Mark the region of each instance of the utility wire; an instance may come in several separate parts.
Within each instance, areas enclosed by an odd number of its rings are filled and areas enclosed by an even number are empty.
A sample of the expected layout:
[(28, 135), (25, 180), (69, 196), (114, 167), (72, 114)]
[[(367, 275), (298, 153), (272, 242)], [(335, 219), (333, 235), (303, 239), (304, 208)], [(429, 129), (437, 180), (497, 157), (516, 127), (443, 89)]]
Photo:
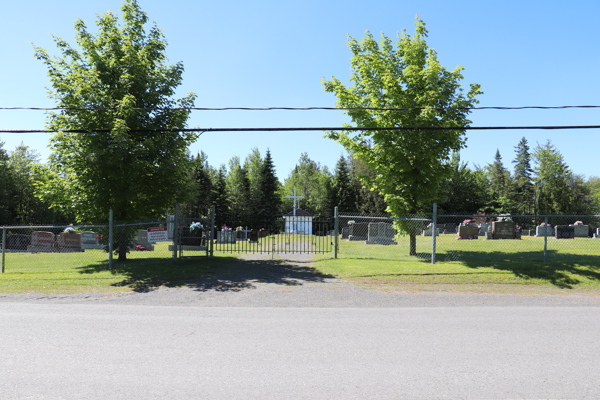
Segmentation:
[[(274, 110), (297, 111), (326, 110), (363, 110), (386, 111), (419, 110), (429, 109), (438, 110), (513, 110), (536, 109), (544, 110), (553, 109), (577, 109), (600, 108), (600, 105), (566, 105), (562, 106), (527, 106), (507, 107), (499, 106), (477, 107), (392, 107), (388, 108), (370, 107), (277, 107), (230, 107), (216, 108), (200, 107), (178, 108), (131, 108), (134, 110), (168, 110), (179, 111), (183, 110), (202, 111), (229, 111), (233, 110), (240, 111), (269, 111)], [(77, 111), (99, 111), (114, 110), (118, 107), (109, 108), (105, 107), (86, 107), (82, 108), (60, 107), (49, 108), (37, 107), (0, 107), (0, 110), (19, 110), (52, 111), (66, 110)]]
[[(129, 132), (153, 132), (157, 133), (164, 132), (244, 132), (269, 131), (279, 131), (283, 132), (290, 131), (382, 131), (386, 130), (399, 131), (405, 131), (418, 130), (422, 131), (459, 130), (553, 130), (576, 129), (600, 129), (600, 125), (578, 125), (574, 126), (473, 126), (451, 127), (284, 127), (274, 128), (270, 127), (260, 128), (209, 128), (155, 129), (130, 129)], [(112, 130), (106, 129), (95, 129), (85, 130), (75, 129), (73, 130), (62, 130), (59, 132), (72, 133), (108, 133)], [(54, 133), (59, 131), (51, 130), (8, 130), (0, 130), (0, 133)]]

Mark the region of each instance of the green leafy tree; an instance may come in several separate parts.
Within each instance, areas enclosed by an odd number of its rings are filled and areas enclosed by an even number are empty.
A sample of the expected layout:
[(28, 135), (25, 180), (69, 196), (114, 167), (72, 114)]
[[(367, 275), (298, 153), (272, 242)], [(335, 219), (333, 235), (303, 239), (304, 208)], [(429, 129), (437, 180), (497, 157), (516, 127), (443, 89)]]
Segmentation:
[[(297, 195), (304, 196), (300, 203), (300, 208), (314, 215), (330, 215), (331, 211), (328, 207), (327, 185), (326, 181), (331, 180), (331, 175), (327, 167), (321, 167), (320, 164), (309, 158), (308, 153), (302, 153), (298, 163), (285, 181), (282, 193), (283, 196), (288, 196), (293, 194), (293, 188), (297, 189)], [(291, 210), (290, 199), (285, 199), (284, 203), (287, 212)]]
[(487, 186), (477, 179), (476, 174), (468, 168), (466, 162), (461, 163), (460, 154), (456, 151), (452, 156), (450, 163), (452, 170), (452, 174), (445, 180), (441, 182), (440, 195), (440, 199), (438, 202), (438, 209), (439, 213), (455, 214), (472, 213), (476, 213), (485, 206), (487, 198), (485, 194)]
[[(167, 42), (155, 23), (146, 34), (145, 27), (149, 19), (136, 0), (125, 0), (121, 9), (123, 13), (123, 26), (112, 12), (108, 12), (98, 18), (96, 35), (90, 33), (82, 19), (75, 23), (77, 49), (62, 39), (54, 37), (55, 43), (62, 53), (62, 57), (52, 57), (43, 48), (35, 46), (35, 56), (46, 64), (52, 85), (51, 97), (65, 110), (49, 115), (48, 129), (57, 132), (51, 140), (52, 158), (45, 183), (40, 185), (38, 195), (49, 200), (53, 206), (67, 207), (75, 211), (78, 221), (105, 221), (109, 209), (113, 208), (115, 220), (119, 222), (137, 221), (162, 215), (167, 207), (185, 199), (185, 191), (189, 184), (190, 161), (186, 153), (189, 144), (196, 140), (197, 134), (166, 130), (185, 128), (189, 113), (185, 108), (193, 107), (195, 95), (190, 94), (179, 100), (171, 99), (182, 80), (183, 64), (168, 65), (165, 53)], [(123, 234), (118, 237), (118, 260), (125, 260), (130, 236)]]
[(250, 186), (247, 171), (240, 164), (239, 157), (235, 156), (229, 162), (229, 172), (226, 179), (227, 187), (227, 191), (229, 198), (229, 219), (227, 223), (231, 227), (251, 225), (252, 214), (250, 209), (247, 207), (250, 197)]
[[(431, 203), (436, 197), (440, 182), (452, 172), (448, 162), (452, 151), (457, 151), (465, 145), (465, 130), (453, 129), (437, 131), (418, 129), (422, 127), (460, 127), (469, 125), (467, 108), (477, 103), (476, 96), (481, 93), (479, 85), (472, 85), (466, 96), (460, 86), (462, 66), (449, 71), (440, 64), (435, 50), (428, 47), (426, 43), (427, 31), (423, 20), (417, 20), (414, 37), (400, 32), (395, 48), (392, 41), (382, 34), (379, 44), (369, 32), (360, 42), (350, 37), (348, 44), (352, 52), (351, 65), (351, 87), (347, 87), (339, 79), (323, 80), (325, 90), (338, 96), (337, 106), (345, 108), (361, 108), (346, 111), (356, 127), (415, 127), (409, 131), (386, 130), (360, 131), (354, 135), (344, 132), (328, 132), (327, 136), (336, 140), (375, 171), (374, 184), (384, 196), (391, 212), (395, 216), (416, 213), (431, 209)], [(409, 255), (416, 255), (416, 229), (410, 229), (408, 225), (399, 227), (410, 234)], [(366, 107), (411, 109), (390, 111), (366, 109)]]
[(572, 178), (572, 174), (562, 155), (554, 146), (549, 139), (544, 145), (538, 145), (533, 153), (535, 162), (535, 188), (536, 214), (556, 214), (566, 212), (570, 207), (571, 198), (569, 187), (569, 182)]

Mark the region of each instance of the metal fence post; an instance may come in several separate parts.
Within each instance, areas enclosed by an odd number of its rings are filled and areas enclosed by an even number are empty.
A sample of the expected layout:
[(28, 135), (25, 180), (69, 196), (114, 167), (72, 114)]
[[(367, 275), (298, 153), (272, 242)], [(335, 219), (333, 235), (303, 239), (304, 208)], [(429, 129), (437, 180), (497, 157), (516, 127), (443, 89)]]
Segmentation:
[(112, 269), (113, 259), (113, 210), (109, 208), (109, 223), (108, 230), (109, 228), (108, 237), (108, 264), (109, 270)]
[(339, 232), (339, 220), (338, 209), (337, 205), (334, 209), (334, 232), (332, 244), (332, 255), (334, 259), (338, 258)]
[(5, 271), (5, 258), (6, 238), (6, 229), (4, 226), (2, 229), (2, 245), (1, 264), (1, 273), (4, 273)]
[(547, 263), (547, 247), (548, 223), (548, 218), (549, 217), (545, 216), (544, 239), (544, 263)]
[(214, 235), (215, 229), (214, 231), (215, 226), (216, 210), (214, 203), (211, 207), (211, 230), (209, 247), (210, 257), (213, 257), (214, 253)]
[(437, 203), (434, 202), (433, 205), (432, 226), (432, 257), (431, 262), (432, 264), (436, 264), (436, 244), (437, 226), (436, 228), (437, 222)]
[(173, 234), (173, 243), (172, 260), (176, 260), (177, 258), (178, 244), (178, 235), (179, 229), (178, 225), (179, 219), (179, 203), (176, 204), (175, 212), (175, 216)]

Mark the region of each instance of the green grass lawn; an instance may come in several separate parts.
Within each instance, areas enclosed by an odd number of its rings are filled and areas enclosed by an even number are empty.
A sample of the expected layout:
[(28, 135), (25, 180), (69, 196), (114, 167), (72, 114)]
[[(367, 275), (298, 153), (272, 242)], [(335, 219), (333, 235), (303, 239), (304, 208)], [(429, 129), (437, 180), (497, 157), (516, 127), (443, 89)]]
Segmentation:
[[(456, 240), (453, 235), (442, 235), (437, 238), (437, 264), (431, 265), (431, 237), (418, 236), (417, 241), (417, 256), (408, 256), (408, 237), (398, 237), (398, 245), (386, 246), (340, 240), (339, 259), (331, 259), (331, 253), (315, 254), (312, 266), (317, 274), (336, 276), (364, 285), (392, 290), (530, 293), (579, 293), (600, 295), (600, 240), (589, 239), (559, 240), (548, 238), (548, 264), (543, 261), (544, 238), (526, 237), (521, 240)], [(83, 253), (6, 253), (6, 272), (0, 275), (0, 293), (20, 292), (63, 293), (146, 290), (162, 286), (175, 287), (182, 286), (191, 281), (204, 281), (198, 284), (203, 287), (223, 287), (223, 282), (216, 283), (218, 273), (240, 276), (239, 288), (261, 275), (244, 274), (245, 269), (267, 268), (273, 271), (282, 271), (282, 281), (292, 276), (312, 276), (308, 270), (299, 275), (283, 262), (240, 260), (236, 251), (247, 245), (239, 241), (230, 252), (215, 251), (213, 258), (185, 258), (172, 262), (167, 243), (159, 243), (154, 251), (131, 251), (125, 264), (116, 262), (112, 271), (107, 270), (107, 254), (101, 250), (87, 250)], [(288, 241), (275, 241), (280, 245), (303, 243), (306, 237), (290, 237)], [(205, 253), (185, 251), (186, 256), (199, 256)], [(272, 239), (263, 237), (261, 246), (268, 245)], [(261, 247), (256, 246), (253, 251), (260, 251)], [(285, 253), (274, 258), (285, 258)]]
[[(128, 254), (128, 262), (119, 264), (115, 258), (113, 270), (108, 270), (107, 253), (102, 250), (87, 250), (81, 253), (5, 253), (5, 273), (0, 275), (0, 293), (34, 292), (39, 293), (115, 292), (147, 289), (159, 286), (174, 286), (183, 285), (186, 281), (203, 278), (208, 270), (227, 263), (232, 257), (221, 253), (212, 259), (186, 258), (173, 262), (168, 247), (169, 243), (158, 243), (154, 251), (133, 251)], [(185, 252), (191, 256), (201, 256), (204, 252)]]
[(363, 242), (340, 241), (340, 251), (338, 260), (318, 256), (314, 265), (322, 272), (367, 285), (382, 287), (401, 287), (406, 290), (426, 290), (524, 293), (539, 290), (543, 292), (575, 292), (600, 294), (600, 240), (583, 238), (564, 240), (548, 239), (548, 263), (544, 263), (544, 238), (526, 237), (520, 240), (456, 240), (454, 235), (440, 235), (437, 239), (436, 265), (431, 265), (431, 237), (417, 236), (417, 256), (408, 256), (408, 237), (400, 237), (397, 245), (367, 245)]

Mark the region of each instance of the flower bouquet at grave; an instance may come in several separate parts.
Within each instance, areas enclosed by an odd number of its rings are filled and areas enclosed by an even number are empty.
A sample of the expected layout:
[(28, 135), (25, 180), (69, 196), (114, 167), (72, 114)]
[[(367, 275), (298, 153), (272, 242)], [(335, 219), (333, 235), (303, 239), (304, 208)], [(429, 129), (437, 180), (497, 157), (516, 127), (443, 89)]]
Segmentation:
[(183, 228), (183, 231), (181, 239), (181, 244), (185, 245), (194, 246), (199, 246), (201, 245), (204, 227), (200, 222), (193, 222), (188, 228)]
[(221, 231), (227, 232), (231, 232), (232, 230), (233, 229), (229, 227), (225, 224), (224, 224), (221, 229)]
[(552, 225), (550, 223), (546, 224), (547, 223), (543, 222), (539, 224), (541, 225), (539, 226), (544, 226), (551, 227)]
[(69, 226), (70, 227), (65, 228), (63, 232), (68, 234), (72, 234), (76, 233), (76, 231), (73, 227)]
[(577, 221), (572, 225), (577, 226), (582, 226), (585, 224), (581, 221)]

